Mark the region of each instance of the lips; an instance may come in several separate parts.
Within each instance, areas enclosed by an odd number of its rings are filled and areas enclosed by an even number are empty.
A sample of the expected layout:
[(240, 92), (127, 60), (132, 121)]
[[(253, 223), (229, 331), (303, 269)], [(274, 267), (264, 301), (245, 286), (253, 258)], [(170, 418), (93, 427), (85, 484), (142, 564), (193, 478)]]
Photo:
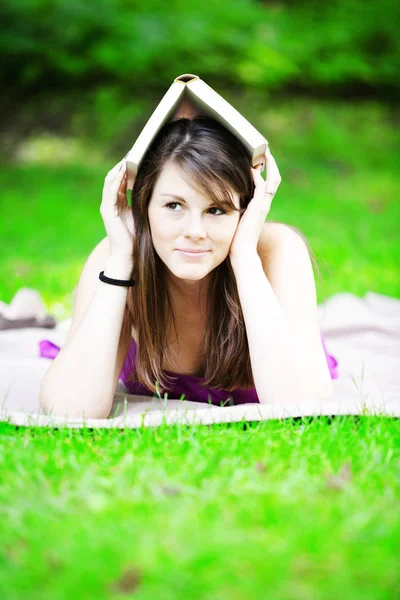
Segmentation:
[(187, 249), (177, 249), (180, 251), (190, 253), (195, 253), (193, 254), (200, 253), (204, 253), (210, 251), (205, 249), (203, 250), (196, 249), (196, 250)]

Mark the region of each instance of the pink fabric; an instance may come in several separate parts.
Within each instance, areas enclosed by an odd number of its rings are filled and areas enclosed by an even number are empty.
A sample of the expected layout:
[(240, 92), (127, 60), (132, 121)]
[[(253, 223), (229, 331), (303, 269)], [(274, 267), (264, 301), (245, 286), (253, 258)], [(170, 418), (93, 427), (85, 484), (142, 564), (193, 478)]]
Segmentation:
[(330, 355), (327, 350), (325, 341), (323, 336), (321, 333), (321, 339), (323, 346), (328, 365), (331, 377), (331, 379), (337, 379), (338, 377), (338, 373), (337, 369), (338, 363), (334, 356)]
[[(184, 399), (200, 402), (209, 403), (218, 406), (225, 406), (242, 404), (247, 403), (260, 403), (255, 388), (247, 390), (239, 388), (231, 392), (219, 389), (204, 389), (200, 385), (204, 378), (188, 375), (181, 375), (167, 371), (163, 371), (167, 376), (175, 378), (171, 383), (174, 389), (168, 392), (168, 398), (180, 399), (184, 394)], [(140, 383), (128, 381), (128, 376), (132, 371), (136, 356), (136, 344), (133, 338), (132, 338), (126, 359), (121, 371), (120, 378), (124, 383), (130, 394), (140, 395), (153, 396), (153, 393)], [(60, 350), (60, 348), (48, 340), (41, 340), (39, 344), (40, 356), (42, 357), (54, 359)], [(321, 338), (331, 377), (331, 379), (338, 379), (337, 369), (338, 363), (334, 357), (328, 353), (324, 339), (321, 333)]]
[(48, 340), (43, 340), (39, 341), (39, 346), (40, 356), (42, 357), (54, 359), (58, 354), (61, 348), (54, 344)]

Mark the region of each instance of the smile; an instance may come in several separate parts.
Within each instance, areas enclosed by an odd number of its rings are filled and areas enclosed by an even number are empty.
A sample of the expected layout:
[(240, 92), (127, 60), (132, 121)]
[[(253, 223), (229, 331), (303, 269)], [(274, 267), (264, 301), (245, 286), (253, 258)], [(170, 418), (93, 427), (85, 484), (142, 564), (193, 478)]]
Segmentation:
[(184, 256), (192, 258), (199, 258), (204, 256), (208, 254), (209, 251), (199, 252), (189, 252), (181, 250), (178, 250), (178, 252), (179, 252)]

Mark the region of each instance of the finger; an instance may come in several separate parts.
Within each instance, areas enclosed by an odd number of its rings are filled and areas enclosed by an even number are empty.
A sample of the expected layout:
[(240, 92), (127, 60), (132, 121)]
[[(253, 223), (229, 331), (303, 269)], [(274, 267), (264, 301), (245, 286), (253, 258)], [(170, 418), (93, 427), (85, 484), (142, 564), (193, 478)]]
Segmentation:
[(126, 171), (126, 168), (122, 168), (124, 167), (124, 165), (122, 161), (121, 164), (119, 163), (112, 169), (109, 171), (105, 179), (106, 183), (110, 185), (114, 184), (119, 186), (120, 181), (122, 180)]
[(119, 191), (117, 195), (117, 198), (118, 206), (122, 208), (128, 207), (128, 200), (126, 196), (126, 193), (122, 191)]
[(107, 174), (107, 177), (110, 178), (114, 176), (115, 176), (116, 173), (119, 173), (124, 165), (124, 159), (123, 159), (117, 163)]
[(262, 183), (265, 183), (263, 178), (261, 174), (262, 171), (261, 168), (252, 168), (251, 170), (253, 178), (256, 188)]
[(123, 158), (122, 160), (117, 163), (116, 164), (110, 171), (110, 172), (117, 171), (119, 172), (124, 165), (125, 161)]
[(121, 191), (125, 192), (126, 191), (127, 181), (127, 180), (123, 178), (121, 181), (118, 189)]
[(258, 170), (252, 168), (253, 177), (255, 185), (255, 189), (253, 197), (254, 203), (264, 209), (266, 200), (267, 200), (271, 203), (274, 196), (278, 187), (279, 183), (268, 181), (266, 178), (265, 182)]
[(271, 153), (268, 147), (268, 150), (265, 155), (266, 157), (266, 181), (271, 181), (273, 177), (274, 173), (274, 169), (273, 158)]
[(113, 209), (114, 205), (122, 206), (127, 206), (126, 187), (126, 182), (124, 183), (122, 174), (120, 177), (108, 178), (105, 183), (102, 197), (101, 210), (106, 210)]
[(270, 151), (266, 153), (266, 181), (271, 181), (273, 182), (278, 181), (281, 179), (279, 170), (276, 162)]
[(278, 184), (274, 182), (271, 182), (267, 181), (264, 193), (267, 194), (275, 194), (277, 189)]
[(265, 194), (265, 185), (266, 183), (263, 178), (260, 171), (256, 169), (252, 169), (253, 179), (255, 184), (255, 188), (252, 201), (263, 206), (264, 202)]

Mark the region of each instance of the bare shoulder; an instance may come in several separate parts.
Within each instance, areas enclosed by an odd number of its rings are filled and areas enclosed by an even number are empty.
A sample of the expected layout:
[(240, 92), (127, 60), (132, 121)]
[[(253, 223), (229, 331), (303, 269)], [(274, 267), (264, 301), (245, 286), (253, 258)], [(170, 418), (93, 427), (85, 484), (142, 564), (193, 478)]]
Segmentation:
[(295, 250), (296, 246), (292, 242), (300, 242), (300, 244), (304, 244), (304, 238), (302, 233), (296, 227), (280, 222), (266, 221), (261, 232), (257, 249), (257, 251), (263, 263), (264, 269), (267, 270), (273, 259), (277, 259), (282, 252), (283, 248), (287, 248), (290, 243)]
[(276, 250), (280, 243), (284, 242), (287, 239), (291, 239), (294, 235), (298, 235), (293, 227), (281, 222), (266, 221), (261, 232), (257, 249), (260, 256), (264, 256), (272, 253)]

